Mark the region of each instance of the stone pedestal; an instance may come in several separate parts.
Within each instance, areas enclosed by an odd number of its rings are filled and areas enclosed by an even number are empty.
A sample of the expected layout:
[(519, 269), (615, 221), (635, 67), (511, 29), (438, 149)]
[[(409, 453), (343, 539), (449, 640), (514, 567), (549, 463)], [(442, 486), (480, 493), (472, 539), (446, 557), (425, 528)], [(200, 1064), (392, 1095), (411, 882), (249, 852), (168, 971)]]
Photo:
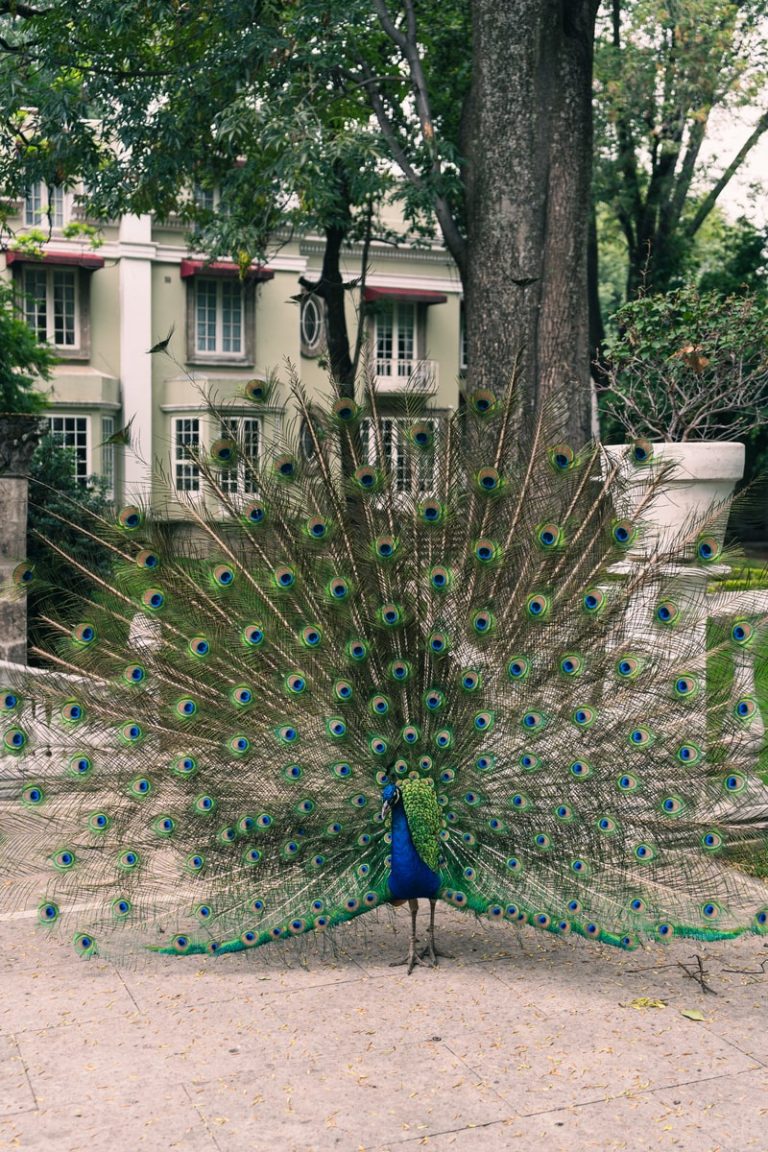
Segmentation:
[(12, 579), (13, 571), (26, 555), (27, 505), (27, 482), (25, 478), (0, 476), (0, 507), (3, 511), (0, 520), (0, 659), (26, 664), (27, 629), (26, 597), (23, 590), (15, 588)]
[(28, 487), (27, 474), (31, 457), (38, 441), (42, 422), (39, 417), (0, 415), (0, 659), (25, 665), (27, 648), (27, 614), (25, 592), (14, 585), (13, 577), (14, 570), (27, 556), (27, 517)]

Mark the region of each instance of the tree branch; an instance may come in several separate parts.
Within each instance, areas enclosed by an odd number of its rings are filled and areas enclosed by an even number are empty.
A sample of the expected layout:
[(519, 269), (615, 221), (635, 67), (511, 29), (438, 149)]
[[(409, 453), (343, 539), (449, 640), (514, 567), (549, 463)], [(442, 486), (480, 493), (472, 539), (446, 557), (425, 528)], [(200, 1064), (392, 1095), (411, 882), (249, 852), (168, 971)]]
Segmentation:
[(691, 126), (687, 145), (683, 157), (670, 206), (670, 222), (672, 230), (678, 226), (693, 178), (699, 153), (704, 140), (709, 116), (707, 112), (706, 119), (698, 120)]
[(352, 360), (353, 366), (353, 378), (356, 378), (359, 367), (365, 333), (365, 311), (364, 307), (366, 278), (368, 270), (368, 264), (372, 235), (373, 213), (373, 202), (370, 197), (366, 206), (366, 221), (364, 239), (361, 260), (361, 271), (359, 287), (359, 298), (360, 304), (357, 319), (357, 327), (354, 352)]
[[(436, 180), (441, 174), (441, 161), (435, 138), (435, 133), (425, 74), (418, 46), (416, 20), (413, 0), (405, 0), (407, 25), (407, 36), (393, 22), (385, 0), (371, 0), (384, 31), (403, 54), (408, 67), (418, 116), (424, 141), (432, 155), (431, 175)], [(438, 193), (434, 193), (434, 210), (446, 244), (458, 267), (462, 271), (466, 258), (466, 242), (460, 231), (446, 198)], [(390, 120), (386, 118), (392, 134), (388, 135), (376, 106), (375, 98), (381, 95), (371, 87), (371, 102), (382, 130), (391, 148), (394, 140), (398, 155), (392, 152), (402, 171), (418, 186), (423, 185), (423, 180), (408, 162), (403, 150), (396, 139)], [(378, 103), (384, 113), (383, 104), (379, 98)]]
[(0, 3), (0, 15), (7, 15), (29, 19), (49, 14), (52, 9), (37, 9), (24, 3), (18, 3), (13, 0), (3, 0)]
[(387, 114), (381, 94), (378, 88), (378, 80), (373, 77), (365, 62), (359, 61), (369, 88), (369, 100), (382, 133), (392, 153), (393, 158), (407, 179), (417, 187), (421, 187), (423, 182), (421, 176), (411, 164), (399, 140), (393, 123)]

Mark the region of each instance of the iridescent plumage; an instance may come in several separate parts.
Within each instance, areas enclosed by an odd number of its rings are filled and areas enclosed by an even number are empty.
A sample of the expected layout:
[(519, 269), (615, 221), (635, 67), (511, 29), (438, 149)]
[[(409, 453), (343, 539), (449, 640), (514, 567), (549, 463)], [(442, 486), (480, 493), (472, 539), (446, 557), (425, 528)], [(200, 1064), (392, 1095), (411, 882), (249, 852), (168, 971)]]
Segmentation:
[[(702, 632), (712, 562), (721, 559), (722, 508), (687, 529), (669, 548), (643, 548), (643, 516), (627, 515), (626, 481), (595, 444), (577, 452), (564, 443), (556, 408), (526, 423), (513, 394), (476, 393), (450, 420), (431, 417), (412, 398), (395, 459), (371, 389), (359, 405), (345, 398), (320, 407), (294, 385), (297, 424), (254, 461), (233, 438), (220, 439), (195, 457), (205, 499), (189, 500), (187, 528), (133, 505), (91, 530), (113, 550), (114, 576), (88, 579), (71, 591), (72, 618), (50, 624), (55, 637), (47, 675), (10, 678), (0, 697), (4, 749), (18, 776), (17, 800), (0, 811), (0, 870), (36, 889), (41, 926), (66, 924), (81, 954), (151, 948), (179, 954), (232, 951), (331, 927), (412, 891), (379, 806), (382, 786), (430, 780), (437, 805), (404, 804), (399, 816), (441, 899), (482, 915), (629, 946), (678, 933), (709, 938), (765, 929), (768, 901), (764, 885), (733, 866), (732, 853), (765, 842), (767, 805), (754, 734), (757, 704), (722, 667), (741, 646), (759, 643), (762, 622), (748, 619), (710, 628), (708, 658)], [(629, 450), (626, 464), (651, 487), (665, 480)], [(249, 388), (239, 402), (259, 411), (270, 390)], [(236, 467), (246, 478), (238, 487), (228, 481)]]

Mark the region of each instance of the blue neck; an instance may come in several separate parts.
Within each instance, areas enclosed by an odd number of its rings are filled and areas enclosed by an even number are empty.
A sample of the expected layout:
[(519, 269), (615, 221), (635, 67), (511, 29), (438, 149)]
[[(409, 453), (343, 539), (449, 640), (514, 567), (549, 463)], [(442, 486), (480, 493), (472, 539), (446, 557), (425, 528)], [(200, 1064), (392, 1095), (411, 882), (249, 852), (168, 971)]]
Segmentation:
[(394, 899), (430, 898), (435, 896), (440, 886), (440, 877), (427, 866), (418, 855), (411, 836), (403, 804), (398, 802), (392, 809), (392, 865), (389, 880), (389, 888)]

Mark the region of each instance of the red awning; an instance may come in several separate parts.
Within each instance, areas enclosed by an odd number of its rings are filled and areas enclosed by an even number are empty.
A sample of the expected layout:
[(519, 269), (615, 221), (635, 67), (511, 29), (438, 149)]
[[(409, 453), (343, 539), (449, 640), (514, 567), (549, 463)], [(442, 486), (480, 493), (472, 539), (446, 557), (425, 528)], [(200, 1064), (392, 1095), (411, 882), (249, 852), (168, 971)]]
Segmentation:
[(12, 250), (7, 250), (5, 254), (7, 267), (17, 263), (30, 263), (62, 266), (79, 267), (89, 271), (93, 271), (103, 268), (105, 263), (104, 258), (93, 253), (59, 252), (47, 250), (41, 255), (24, 251)]
[[(214, 261), (208, 263), (202, 260), (182, 259), (180, 267), (180, 274), (182, 279), (187, 279), (199, 275), (203, 275), (207, 277), (239, 277), (240, 271), (237, 265), (229, 261)], [(272, 280), (275, 273), (264, 266), (251, 264), (246, 273), (246, 277), (251, 280), (262, 281)]]
[(371, 302), (382, 299), (398, 300), (429, 305), (447, 303), (447, 296), (442, 293), (410, 288), (384, 287), (366, 287), (364, 291), (364, 301)]

